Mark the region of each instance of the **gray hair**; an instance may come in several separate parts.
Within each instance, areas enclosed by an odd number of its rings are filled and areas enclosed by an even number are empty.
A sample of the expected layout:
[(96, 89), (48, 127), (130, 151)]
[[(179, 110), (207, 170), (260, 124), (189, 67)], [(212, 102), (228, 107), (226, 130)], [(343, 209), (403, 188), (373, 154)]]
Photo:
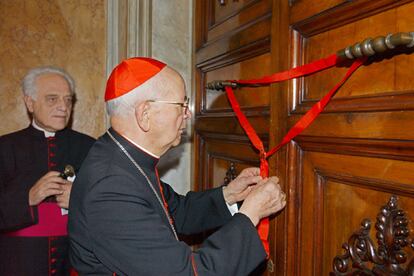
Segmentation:
[(70, 91), (73, 96), (75, 89), (75, 83), (72, 77), (64, 70), (60, 68), (51, 66), (46, 66), (44, 67), (37, 67), (30, 70), (25, 76), (22, 81), (22, 88), (24, 95), (36, 99), (37, 92), (36, 83), (36, 79), (40, 76), (46, 74), (57, 74), (61, 76), (66, 80), (69, 85)]
[(141, 100), (147, 100), (142, 97), (143, 96), (141, 95), (146, 93), (141, 93), (139, 87), (117, 98), (110, 100), (106, 103), (106, 110), (108, 115), (111, 116), (125, 116), (131, 113), (134, 109), (134, 104)]
[(158, 96), (158, 97), (166, 95), (169, 92), (170, 88), (167, 81), (165, 79), (165, 74), (167, 70), (173, 70), (168, 67), (166, 67), (156, 75), (141, 85), (129, 92), (117, 98), (110, 100), (106, 103), (106, 108), (108, 116), (126, 116), (135, 111), (134, 106), (139, 102), (153, 99)]

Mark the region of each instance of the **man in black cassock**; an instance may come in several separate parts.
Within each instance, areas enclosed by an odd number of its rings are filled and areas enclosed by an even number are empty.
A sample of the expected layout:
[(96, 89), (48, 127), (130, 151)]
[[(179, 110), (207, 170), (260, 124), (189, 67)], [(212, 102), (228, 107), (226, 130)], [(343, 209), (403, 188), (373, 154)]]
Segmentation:
[(71, 165), (77, 171), (95, 140), (88, 136), (66, 128), (71, 115), (74, 92), (74, 83), (71, 77), (61, 69), (53, 67), (39, 67), (29, 71), (22, 82), (25, 104), (32, 118), (31, 124), (27, 128), (0, 137), (0, 275), (15, 276), (69, 275), (71, 270), (68, 257), (67, 211), (72, 182), (62, 177), (61, 173), (66, 165)]
[[(148, 58), (133, 58), (124, 61), (114, 69), (108, 81), (105, 96), (111, 127), (92, 147), (74, 183), (70, 204), (69, 220), (70, 258), (73, 265), (80, 275), (189, 275), (246, 275), (264, 260), (266, 255), (255, 227), (260, 219), (281, 210), (285, 205), (285, 196), (281, 190), (276, 177), (261, 179), (258, 168), (249, 168), (242, 171), (240, 175), (227, 186), (213, 189), (203, 192), (190, 192), (185, 196), (177, 195), (170, 186), (159, 179), (157, 165), (159, 159), (170, 147), (178, 145), (187, 121), (191, 116), (188, 106), (183, 79), (177, 72), (159, 61)], [(177, 233), (190, 234), (218, 228), (196, 251), (178, 239)], [(244, 201), (239, 211), (232, 216), (231, 210), (240, 200)]]

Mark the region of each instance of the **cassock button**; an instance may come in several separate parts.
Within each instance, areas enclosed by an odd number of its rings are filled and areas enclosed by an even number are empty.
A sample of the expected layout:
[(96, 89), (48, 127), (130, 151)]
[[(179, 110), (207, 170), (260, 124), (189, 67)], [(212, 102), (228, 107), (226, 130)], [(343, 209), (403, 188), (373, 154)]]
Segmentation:
[(57, 248), (55, 247), (53, 247), (49, 250), (53, 253), (55, 253), (57, 250)]
[(57, 270), (55, 269), (53, 269), (49, 272), (52, 274), (56, 274)]
[(56, 263), (57, 259), (55, 258), (53, 258), (50, 260), (52, 264)]

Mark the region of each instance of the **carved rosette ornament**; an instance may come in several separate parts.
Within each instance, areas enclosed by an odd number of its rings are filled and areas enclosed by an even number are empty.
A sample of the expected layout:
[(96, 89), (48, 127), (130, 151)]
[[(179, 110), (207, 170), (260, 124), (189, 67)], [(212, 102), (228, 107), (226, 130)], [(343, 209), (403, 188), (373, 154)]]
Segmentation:
[(237, 177), (237, 173), (235, 168), (235, 164), (232, 162), (231, 161), (230, 166), (226, 172), (226, 175), (224, 179), (224, 184), (227, 185), (233, 180)]
[(397, 196), (392, 196), (387, 205), (382, 207), (377, 217), (377, 221), (375, 225), (377, 232), (376, 234), (378, 249), (375, 248), (375, 245), (369, 236), (371, 226), (371, 222), (368, 218), (362, 221), (360, 230), (352, 234), (347, 243), (344, 243), (342, 247), (345, 251), (345, 254), (335, 257), (333, 261), (333, 271), (329, 275), (378, 275), (382, 276), (389, 275), (395, 276), (404, 275), (414, 275), (414, 257), (405, 267), (403, 266), (407, 261), (407, 256), (403, 248), (410, 245), (412, 251), (414, 248), (414, 242), (409, 240), (408, 220), (403, 210), (397, 208)]

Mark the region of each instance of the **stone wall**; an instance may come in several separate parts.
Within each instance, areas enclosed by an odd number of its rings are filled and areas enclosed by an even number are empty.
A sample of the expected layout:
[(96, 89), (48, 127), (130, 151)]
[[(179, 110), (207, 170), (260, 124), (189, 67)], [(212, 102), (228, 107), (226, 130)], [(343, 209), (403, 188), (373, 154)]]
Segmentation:
[(105, 128), (103, 97), (103, 93), (105, 85), (106, 31), (105, 1), (97, 0), (56, 0), (52, 1), (42, 0), (14, 0), (12, 1), (0, 1), (0, 120), (0, 135), (26, 127), (29, 123), (21, 92), (20, 81), (29, 69), (39, 66), (53, 65), (64, 68), (72, 75), (76, 82), (77, 101), (74, 108), (72, 128), (96, 137), (102, 133)]

